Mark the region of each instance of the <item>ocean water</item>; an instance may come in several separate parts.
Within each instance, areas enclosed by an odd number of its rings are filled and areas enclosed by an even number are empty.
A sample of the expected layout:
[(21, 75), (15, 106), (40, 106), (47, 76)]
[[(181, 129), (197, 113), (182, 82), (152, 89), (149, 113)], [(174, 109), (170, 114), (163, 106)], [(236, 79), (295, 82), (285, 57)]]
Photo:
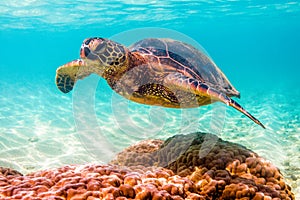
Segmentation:
[[(147, 1), (143, 0), (93, 1), (26, 0), (22, 1), (14, 0), (8, 1), (0, 0), (0, 90), (0, 166), (11, 167), (25, 173), (68, 164), (75, 164), (91, 162), (106, 163), (119, 151), (131, 144), (144, 139), (155, 138), (165, 139), (175, 134), (200, 131), (213, 133), (224, 139), (241, 144), (253, 150), (279, 167), (296, 195), (296, 199), (300, 198), (300, 77), (300, 1), (285, 1), (221, 0)], [(147, 37), (166, 37), (185, 41), (206, 52), (226, 75), (234, 86), (241, 92), (241, 99), (235, 99), (265, 125), (267, 129), (263, 129), (234, 109), (218, 103), (193, 109), (168, 109), (129, 102), (112, 91), (103, 79), (95, 75), (78, 82), (73, 92), (66, 94), (61, 93), (57, 88), (54, 81), (56, 69), (61, 65), (79, 57), (79, 49), (84, 38), (98, 36), (112, 39), (126, 45)]]

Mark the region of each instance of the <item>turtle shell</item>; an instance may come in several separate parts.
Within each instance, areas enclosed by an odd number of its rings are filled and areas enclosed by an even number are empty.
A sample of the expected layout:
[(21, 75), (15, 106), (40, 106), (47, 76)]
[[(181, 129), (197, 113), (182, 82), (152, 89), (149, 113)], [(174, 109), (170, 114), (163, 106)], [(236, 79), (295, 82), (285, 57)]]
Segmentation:
[(162, 65), (166, 66), (166, 70), (170, 71), (179, 72), (185, 75), (185, 76), (194, 78), (202, 82), (204, 82), (211, 87), (229, 96), (235, 96), (240, 97), (240, 94), (229, 81), (222, 71), (218, 68), (211, 58), (207, 54), (207, 53), (192, 46), (183, 42), (170, 39), (148, 38), (135, 43), (128, 48), (133, 52), (137, 51), (148, 56), (151, 60), (151, 62), (156, 62)]

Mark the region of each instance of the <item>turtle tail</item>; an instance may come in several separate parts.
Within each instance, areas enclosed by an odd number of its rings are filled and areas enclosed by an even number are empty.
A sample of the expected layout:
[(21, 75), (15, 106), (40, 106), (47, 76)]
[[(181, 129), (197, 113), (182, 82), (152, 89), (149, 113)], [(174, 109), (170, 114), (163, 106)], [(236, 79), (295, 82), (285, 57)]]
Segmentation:
[(261, 127), (265, 129), (265, 126), (257, 119), (253, 116), (247, 111), (239, 104), (235, 101), (229, 97), (222, 93), (219, 93), (218, 98), (219, 96), (219, 100), (228, 105), (234, 108), (239, 111), (245, 115), (257, 124), (261, 126)]

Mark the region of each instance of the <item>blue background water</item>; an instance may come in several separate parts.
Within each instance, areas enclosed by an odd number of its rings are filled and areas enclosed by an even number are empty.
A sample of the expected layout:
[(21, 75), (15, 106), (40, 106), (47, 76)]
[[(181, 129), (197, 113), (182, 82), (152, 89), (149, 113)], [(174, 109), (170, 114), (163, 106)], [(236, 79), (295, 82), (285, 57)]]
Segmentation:
[[(299, 194), (300, 164), (300, 118), (300, 91), (299, 87), (300, 63), (300, 3), (296, 1), (240, 1), (236, 0), (224, 1), (144, 1), (66, 1), (26, 0), (21, 2), (17, 1), (0, 1), (0, 100), (0, 164), (14, 167), (24, 171), (34, 170), (62, 164), (89, 161), (83, 158), (86, 154), (76, 139), (76, 121), (73, 116), (72, 94), (65, 95), (59, 92), (54, 83), (55, 70), (59, 66), (79, 56), (79, 48), (83, 39), (92, 36), (111, 37), (122, 32), (138, 28), (154, 27), (171, 29), (186, 35), (201, 44), (242, 95), (242, 99), (237, 100), (268, 126), (267, 130), (262, 130), (253, 123), (232, 109), (227, 109), (226, 120), (222, 134), (222, 138), (241, 143), (256, 151), (282, 168), (295, 191)], [(113, 93), (101, 79), (97, 91), (95, 108), (99, 124), (107, 131), (109, 140), (123, 147), (135, 141), (128, 134), (124, 135), (109, 117), (112, 113), (111, 109), (105, 109), (105, 100), (110, 103)], [(171, 114), (180, 117), (167, 121), (169, 126), (162, 126), (157, 135), (173, 135), (181, 116), (178, 111), (168, 110)], [(148, 107), (135, 104), (129, 104), (133, 118), (140, 120), (144, 114), (139, 115), (138, 109), (144, 108), (147, 112)], [(206, 130), (204, 125), (207, 120), (204, 115), (196, 124), (192, 130)], [(209, 112), (210, 107), (204, 107), (195, 112)], [(120, 142), (119, 137), (124, 137)]]

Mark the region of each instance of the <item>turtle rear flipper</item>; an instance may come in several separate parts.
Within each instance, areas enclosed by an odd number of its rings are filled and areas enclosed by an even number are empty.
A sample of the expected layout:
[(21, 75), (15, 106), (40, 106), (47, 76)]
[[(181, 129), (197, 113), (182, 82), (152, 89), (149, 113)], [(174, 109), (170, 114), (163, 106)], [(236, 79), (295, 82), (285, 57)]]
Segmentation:
[(164, 81), (165, 85), (169, 87), (174, 89), (178, 89), (196, 94), (202, 96), (209, 98), (213, 101), (220, 101), (234, 108), (242, 113), (248, 117), (257, 124), (261, 126), (261, 127), (265, 129), (265, 126), (257, 119), (248, 112), (241, 106), (236, 102), (226, 95), (211, 87), (207, 84), (199, 81), (193, 78), (191, 78), (187, 77), (180, 73), (172, 73), (165, 77)]

